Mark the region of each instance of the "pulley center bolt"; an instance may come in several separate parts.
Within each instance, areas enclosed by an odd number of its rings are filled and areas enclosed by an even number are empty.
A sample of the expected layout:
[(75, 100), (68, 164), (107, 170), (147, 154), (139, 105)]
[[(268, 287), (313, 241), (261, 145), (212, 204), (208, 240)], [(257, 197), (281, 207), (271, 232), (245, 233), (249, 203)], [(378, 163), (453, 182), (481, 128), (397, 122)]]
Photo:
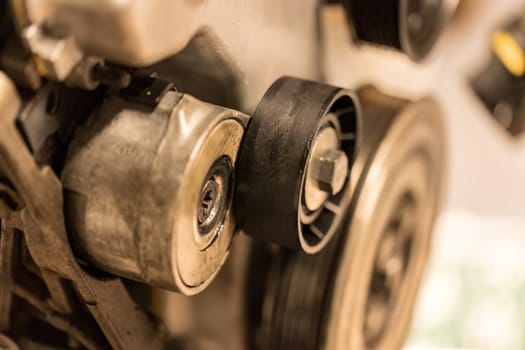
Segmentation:
[(335, 195), (343, 189), (347, 177), (348, 171), (349, 161), (344, 151), (339, 149), (339, 135), (335, 128), (328, 126), (321, 129), (318, 134), (313, 145), (310, 159), (307, 170), (307, 174), (304, 189), (304, 202), (309, 211), (315, 211), (319, 209), (330, 196)]
[(217, 210), (216, 211), (216, 206), (218, 202), (219, 190), (220, 192), (219, 185), (214, 178), (210, 178), (205, 184), (201, 191), (199, 202), (200, 203), (198, 211), (198, 221), (199, 225), (203, 225), (206, 222), (211, 220)]
[(348, 170), (348, 159), (344, 151), (338, 150), (327, 150), (318, 158), (313, 161), (314, 171), (314, 177), (316, 178), (319, 189), (333, 195), (335, 195), (341, 191), (345, 183)]
[(231, 199), (232, 181), (232, 167), (230, 159), (225, 156), (221, 156), (215, 161), (204, 180), (199, 195), (195, 217), (199, 234), (203, 240), (203, 246), (207, 246), (214, 238), (219, 231), (223, 221), (226, 215), (227, 209)]

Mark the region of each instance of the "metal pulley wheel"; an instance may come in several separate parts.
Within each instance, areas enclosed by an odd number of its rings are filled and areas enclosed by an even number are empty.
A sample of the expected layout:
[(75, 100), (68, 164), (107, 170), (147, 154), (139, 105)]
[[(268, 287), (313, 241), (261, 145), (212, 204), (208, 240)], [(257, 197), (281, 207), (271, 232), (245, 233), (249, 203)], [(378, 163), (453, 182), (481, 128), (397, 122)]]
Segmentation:
[(355, 141), (357, 134), (357, 116), (359, 112), (352, 93), (344, 89), (289, 77), (284, 77), (275, 82), (269, 89), (259, 104), (248, 126), (238, 161), (238, 178), (236, 198), (237, 213), (241, 228), (248, 234), (263, 241), (276, 243), (312, 254), (322, 249), (334, 234), (341, 221), (348, 202), (349, 176), (354, 155)]
[(426, 56), (435, 44), (447, 20), (455, 10), (458, 0), (343, 0), (349, 22), (355, 38), (359, 41), (390, 47), (405, 53), (414, 60), (421, 60)]
[(188, 295), (197, 293), (206, 287), (217, 273), (227, 257), (235, 225), (232, 207), (235, 164), (247, 117), (237, 112), (201, 102), (187, 95), (169, 90), (152, 111), (144, 110), (144, 106), (116, 97), (105, 101), (99, 110), (77, 132), (70, 148), (62, 177), (65, 189), (65, 208), (70, 238), (78, 255), (100, 269), (152, 285), (180, 292)]
[(253, 347), (260, 349), (400, 349), (407, 334), (417, 291), (429, 253), (431, 234), (440, 201), (444, 155), (444, 134), (439, 108), (432, 100), (426, 99), (413, 103), (384, 95), (371, 87), (358, 92), (362, 109), (362, 137), (352, 171), (352, 199), (341, 233), (321, 252), (315, 256), (280, 249), (254, 248), (251, 273), (249, 305)]

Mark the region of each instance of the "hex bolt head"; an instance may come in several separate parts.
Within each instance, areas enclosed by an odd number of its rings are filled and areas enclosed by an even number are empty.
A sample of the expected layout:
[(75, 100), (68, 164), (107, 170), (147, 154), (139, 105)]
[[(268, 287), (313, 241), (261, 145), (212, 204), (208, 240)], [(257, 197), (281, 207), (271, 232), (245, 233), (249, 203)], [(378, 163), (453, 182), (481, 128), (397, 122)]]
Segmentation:
[(54, 80), (63, 81), (68, 77), (73, 70), (81, 61), (83, 57), (83, 53), (77, 45), (74, 37), (71, 33), (65, 36), (57, 37), (50, 35), (42, 25), (38, 24), (32, 24), (23, 31), (23, 35), (31, 51), (38, 59), (40, 63), (39, 68), (40, 73)]
[(333, 195), (338, 193), (343, 189), (348, 171), (348, 166), (349, 162), (345, 153), (340, 150), (328, 150), (315, 160), (315, 164), (316, 170), (314, 175), (317, 181), (319, 188), (324, 191)]

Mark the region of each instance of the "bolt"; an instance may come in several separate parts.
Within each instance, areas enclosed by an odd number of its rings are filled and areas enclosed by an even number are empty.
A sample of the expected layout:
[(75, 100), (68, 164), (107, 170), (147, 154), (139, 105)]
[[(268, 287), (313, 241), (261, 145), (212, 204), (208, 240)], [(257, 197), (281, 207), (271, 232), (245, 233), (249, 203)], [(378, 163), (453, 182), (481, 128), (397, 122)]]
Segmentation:
[(348, 170), (348, 159), (345, 153), (340, 150), (327, 150), (326, 152), (322, 153), (320, 157), (314, 161), (315, 171), (314, 176), (317, 181), (318, 185), (321, 190), (334, 195), (341, 191), (345, 183)]
[(22, 32), (31, 51), (34, 55), (38, 62), (37, 67), (41, 74), (55, 80), (62, 81), (66, 79), (68, 75), (72, 72), (76, 65), (80, 63), (83, 56), (82, 52), (77, 45), (73, 34), (54, 36), (44, 26), (37, 24), (32, 24)]
[(216, 207), (219, 191), (219, 186), (215, 179), (211, 178), (206, 182), (201, 191), (200, 198), (198, 213), (198, 221), (199, 225), (203, 225), (213, 219), (216, 212)]

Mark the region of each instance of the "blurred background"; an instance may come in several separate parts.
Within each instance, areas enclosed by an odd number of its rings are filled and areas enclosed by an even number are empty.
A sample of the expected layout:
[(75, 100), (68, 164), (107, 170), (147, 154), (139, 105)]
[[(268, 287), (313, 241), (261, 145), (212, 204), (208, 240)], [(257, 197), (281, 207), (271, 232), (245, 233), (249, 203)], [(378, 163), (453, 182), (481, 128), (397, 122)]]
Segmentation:
[(475, 96), (469, 81), (490, 61), (491, 36), (494, 30), (507, 24), (513, 17), (525, 11), (525, 0), (462, 0), (457, 13), (429, 57), (420, 65), (414, 64), (405, 56), (373, 48), (340, 46), (338, 42), (349, 42), (349, 38), (341, 38), (347, 31), (336, 29), (338, 25), (344, 25), (344, 16), (338, 7), (328, 7), (323, 14), (325, 53), (325, 73), (329, 82), (336, 85), (355, 86), (365, 83), (375, 83), (384, 90), (412, 97), (433, 94), (440, 102), (447, 120), (449, 164), (443, 210), (436, 226), (433, 254), (419, 301), (408, 348), (525, 349), (525, 236), (525, 137), (512, 137), (497, 123)]
[[(414, 100), (430, 95), (438, 100), (446, 120), (448, 158), (441, 214), (436, 222), (432, 255), (419, 297), (407, 349), (525, 349), (525, 256), (522, 252), (525, 245), (525, 134), (507, 132), (503, 124), (512, 126), (515, 115), (522, 116), (521, 131), (525, 131), (525, 0), (442, 0), (458, 8), (430, 55), (417, 63), (404, 54), (368, 45), (354, 45), (340, 0), (327, 0), (330, 4), (316, 0), (197, 0), (175, 1), (166, 0), (162, 5), (174, 7), (161, 13), (167, 17), (145, 16), (157, 23), (170, 24), (159, 32), (178, 35), (156, 35), (154, 24), (145, 25), (144, 32), (162, 40), (144, 40), (143, 45), (156, 55), (131, 57), (127, 53), (126, 40), (114, 40), (111, 21), (98, 18), (97, 26), (88, 21), (83, 24), (67, 14), (56, 17), (67, 22), (78, 22), (78, 38), (101, 49), (104, 59), (132, 66), (145, 66), (176, 85), (182, 91), (207, 102), (252, 114), (270, 84), (284, 74), (354, 89), (371, 84), (388, 94)], [(154, 290), (153, 311), (164, 320), (170, 335), (183, 339), (218, 338), (221, 348), (233, 349), (244, 344), (244, 332), (247, 328), (244, 309), (245, 277), (253, 272), (246, 263), (251, 242), (246, 236), (238, 235), (230, 258), (215, 282), (203, 293), (191, 298), (170, 292)], [(494, 32), (510, 28), (514, 31), (503, 36), (504, 54), (513, 59), (515, 71), (495, 59), (496, 46)], [(49, 10), (43, 0), (27, 0), (34, 12), (35, 24), (47, 18)], [(493, 101), (481, 100), (473, 87), (481, 87)], [(113, 5), (120, 2), (91, 0), (92, 9), (104, 3)], [(131, 79), (131, 72), (117, 66), (116, 71)], [(136, 0), (127, 3), (147, 8), (149, 3)], [(252, 273), (266, 280), (267, 266), (262, 266), (263, 274)], [(425, 3), (437, 4), (440, 0), (424, 0)], [(498, 99), (507, 92), (509, 100)], [(165, 49), (173, 55), (162, 56)], [(69, 1), (76, 6), (82, 1)], [(270, 252), (274, 258), (279, 250)], [(47, 1), (61, 4), (67, 1)]]

